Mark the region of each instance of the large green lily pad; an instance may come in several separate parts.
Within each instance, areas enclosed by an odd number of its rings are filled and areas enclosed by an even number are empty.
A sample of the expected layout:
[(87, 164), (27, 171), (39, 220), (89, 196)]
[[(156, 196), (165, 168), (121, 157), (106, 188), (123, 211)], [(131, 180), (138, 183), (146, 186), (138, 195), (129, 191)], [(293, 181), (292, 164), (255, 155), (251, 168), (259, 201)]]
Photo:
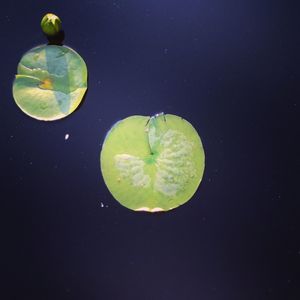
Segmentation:
[(65, 117), (73, 112), (79, 105), (87, 89), (87, 68), (85, 63), (79, 54), (69, 47), (53, 45), (41, 45), (30, 50), (24, 55), (18, 65), (18, 72), (13, 84), (13, 95), (16, 103), (24, 113), (36, 119), (48, 121), (60, 119)]
[(202, 143), (198, 134), (190, 123), (178, 116), (160, 114), (153, 117), (139, 116), (132, 116), (116, 123), (108, 133), (103, 144), (100, 157), (101, 167), (104, 180), (109, 190), (116, 200), (126, 207), (133, 210), (153, 212), (170, 210), (188, 201), (196, 191), (201, 181), (204, 171), (205, 157)]

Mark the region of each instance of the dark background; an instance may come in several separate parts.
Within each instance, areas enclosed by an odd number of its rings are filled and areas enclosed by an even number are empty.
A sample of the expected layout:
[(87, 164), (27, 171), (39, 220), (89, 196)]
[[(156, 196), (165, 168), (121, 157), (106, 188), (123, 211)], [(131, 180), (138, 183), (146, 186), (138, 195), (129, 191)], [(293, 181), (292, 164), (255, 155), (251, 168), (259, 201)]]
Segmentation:
[[(77, 1), (10, 1), (0, 3), (1, 55), (0, 83), (1, 243), (1, 264), (0, 299), (57, 299), (95, 300), (104, 299), (185, 299), (223, 300), (300, 299), (300, 219), (298, 126), (300, 69), (299, 8), (296, 1), (179, 0)], [(119, 205), (108, 192), (100, 173), (99, 155), (104, 136), (114, 122), (132, 114), (152, 115), (161, 111), (180, 115), (192, 123), (201, 136), (206, 154), (206, 170), (200, 187), (190, 202), (171, 212), (160, 214), (135, 213)], [(48, 123), (34, 120), (22, 113), (14, 103), (11, 88), (18, 62), (25, 51), (46, 42), (39, 25), (42, 15), (51, 11), (62, 18), (66, 44), (74, 48), (86, 61), (89, 72), (89, 89), (83, 105), (67, 119)], [(70, 139), (63, 139), (68, 132)]]

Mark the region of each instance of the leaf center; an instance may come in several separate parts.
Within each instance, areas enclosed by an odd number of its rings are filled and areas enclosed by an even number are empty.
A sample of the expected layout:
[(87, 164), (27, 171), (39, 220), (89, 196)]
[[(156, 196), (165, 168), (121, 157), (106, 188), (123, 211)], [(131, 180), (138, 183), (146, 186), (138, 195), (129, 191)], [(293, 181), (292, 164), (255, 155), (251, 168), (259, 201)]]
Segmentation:
[(39, 86), (40, 88), (44, 89), (53, 90), (53, 84), (52, 80), (51, 80), (48, 78), (44, 80), (43, 81)]

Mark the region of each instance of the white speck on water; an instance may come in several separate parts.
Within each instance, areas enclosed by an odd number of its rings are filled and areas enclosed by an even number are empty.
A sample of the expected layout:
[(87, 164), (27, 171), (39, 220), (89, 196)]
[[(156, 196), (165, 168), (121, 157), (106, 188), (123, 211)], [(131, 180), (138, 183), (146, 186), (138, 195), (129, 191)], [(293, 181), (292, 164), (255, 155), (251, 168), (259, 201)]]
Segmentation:
[(102, 208), (106, 207), (104, 208), (108, 208), (108, 205), (106, 205), (102, 202), (100, 202), (100, 207)]
[(65, 135), (64, 139), (67, 140), (69, 139), (69, 134), (65, 134)]

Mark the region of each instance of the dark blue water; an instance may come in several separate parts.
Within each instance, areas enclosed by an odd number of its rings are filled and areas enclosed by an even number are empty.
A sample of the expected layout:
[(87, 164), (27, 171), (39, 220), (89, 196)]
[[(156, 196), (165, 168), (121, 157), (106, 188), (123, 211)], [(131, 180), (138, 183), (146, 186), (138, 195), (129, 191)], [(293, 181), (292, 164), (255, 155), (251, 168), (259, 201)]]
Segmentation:
[[(112, 299), (231, 300), (300, 299), (300, 211), (298, 183), (299, 173), (299, 29), (299, 5), (294, 1), (177, 0), (145, 1), (14, 1), (0, 4), (1, 52), (0, 86), (1, 206), (1, 279), (0, 300), (66, 299), (87, 300)], [(107, 130), (118, 120), (134, 114), (151, 115), (162, 111), (182, 116), (193, 124), (201, 136), (206, 154), (206, 170), (200, 188), (189, 203), (169, 213), (152, 215), (131, 212), (117, 203), (104, 185), (99, 166), (99, 153)], [(64, 120), (46, 123), (29, 118), (18, 109), (12, 98), (11, 87), (18, 62), (24, 52), (47, 41), (38, 26), (42, 15), (52, 11), (62, 18), (66, 44), (74, 48), (86, 61), (89, 72), (89, 89), (84, 102), (76, 112)]]

